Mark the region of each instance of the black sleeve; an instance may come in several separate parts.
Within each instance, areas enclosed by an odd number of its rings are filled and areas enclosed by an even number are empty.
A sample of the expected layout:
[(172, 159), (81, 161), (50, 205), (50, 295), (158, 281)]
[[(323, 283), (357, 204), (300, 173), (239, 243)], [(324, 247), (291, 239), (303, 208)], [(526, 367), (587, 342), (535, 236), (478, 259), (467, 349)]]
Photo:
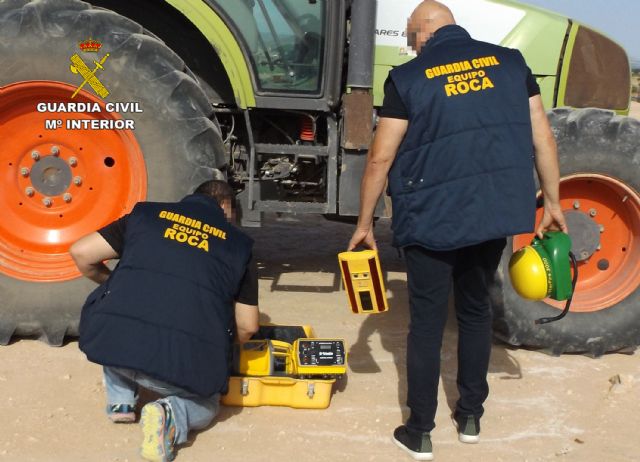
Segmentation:
[(393, 81), (389, 75), (384, 84), (384, 95), (383, 105), (379, 111), (379, 116), (382, 117), (394, 118), (408, 120), (408, 112), (403, 102)]
[(258, 284), (257, 263), (255, 257), (252, 257), (247, 267), (235, 299), (237, 302), (249, 305), (258, 305)]
[(532, 97), (540, 94), (541, 92), (538, 84), (530, 69), (530, 68), (527, 67), (527, 78), (526, 83), (529, 97), (531, 98)]
[(122, 251), (124, 250), (124, 237), (126, 229), (126, 221), (129, 215), (126, 215), (97, 231), (107, 242), (114, 250), (118, 255), (122, 255)]

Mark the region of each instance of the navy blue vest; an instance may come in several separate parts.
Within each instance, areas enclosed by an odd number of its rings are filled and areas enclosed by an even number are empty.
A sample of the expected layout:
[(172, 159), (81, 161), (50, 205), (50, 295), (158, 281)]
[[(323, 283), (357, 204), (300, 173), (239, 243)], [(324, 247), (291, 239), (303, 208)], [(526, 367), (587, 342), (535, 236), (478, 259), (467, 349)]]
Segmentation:
[(394, 245), (402, 247), (417, 244), (433, 250), (451, 250), (506, 236), (532, 231), (535, 217), (535, 190), (533, 176), (533, 146), (528, 93), (526, 82), (528, 69), (519, 51), (473, 40), (462, 27), (451, 25), (438, 30), (415, 59), (391, 71), (390, 75), (408, 111), (409, 127), (389, 174), (389, 191), (393, 206)]
[(226, 221), (222, 210), (213, 199), (204, 195), (191, 195), (176, 203), (138, 203), (127, 220), (123, 251), (118, 266), (109, 279), (89, 296), (82, 311), (80, 326), (80, 348), (91, 361), (104, 365), (133, 369), (204, 396), (227, 390), (231, 327), (234, 317), (234, 301), (251, 254), (253, 241)]

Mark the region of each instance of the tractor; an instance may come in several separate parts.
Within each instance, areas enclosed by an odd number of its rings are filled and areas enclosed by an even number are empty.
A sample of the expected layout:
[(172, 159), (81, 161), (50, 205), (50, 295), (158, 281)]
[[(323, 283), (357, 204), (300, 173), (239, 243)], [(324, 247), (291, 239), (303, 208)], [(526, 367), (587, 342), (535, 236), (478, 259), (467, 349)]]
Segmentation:
[[(81, 278), (67, 251), (72, 241), (124, 215), (140, 200), (175, 201), (208, 178), (226, 179), (236, 190), (243, 226), (258, 226), (263, 212), (323, 214), (329, 217), (357, 216), (359, 183), (383, 98), (383, 84), (390, 69), (413, 58), (405, 38), (406, 19), (420, 0), (90, 0), (0, 0), (0, 167), (0, 343), (7, 344), (13, 335), (36, 336), (55, 346), (67, 335), (77, 335), (79, 311), (91, 284)], [(511, 252), (529, 243), (532, 235), (510, 237), (492, 292), (495, 334), (507, 343), (545, 349), (555, 354), (577, 352), (595, 355), (636, 347), (640, 341), (640, 122), (627, 117), (630, 101), (630, 68), (626, 51), (606, 36), (570, 18), (510, 0), (443, 0), (474, 38), (520, 49), (537, 79), (560, 150), (562, 199), (581, 275), (570, 312), (564, 321), (537, 327), (533, 320), (556, 313), (562, 307), (551, 299), (532, 303), (518, 298), (505, 271)], [(376, 215), (390, 217), (389, 201), (380, 200)]]

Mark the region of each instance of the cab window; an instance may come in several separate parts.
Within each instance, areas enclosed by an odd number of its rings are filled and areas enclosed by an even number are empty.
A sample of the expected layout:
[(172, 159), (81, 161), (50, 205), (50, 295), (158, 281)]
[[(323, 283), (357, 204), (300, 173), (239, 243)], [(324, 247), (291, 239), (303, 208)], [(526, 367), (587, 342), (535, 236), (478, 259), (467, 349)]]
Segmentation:
[(325, 36), (325, 20), (326, 0), (214, 0), (234, 24), (249, 52), (253, 68), (257, 77), (258, 90), (264, 92), (278, 92), (318, 94), (321, 90), (321, 79), (323, 63)]
[(581, 27), (577, 34), (571, 60), (567, 81), (567, 89), (563, 104), (577, 108), (594, 107), (616, 110), (626, 109), (629, 103), (630, 77), (629, 61), (623, 48), (608, 38), (588, 28)]

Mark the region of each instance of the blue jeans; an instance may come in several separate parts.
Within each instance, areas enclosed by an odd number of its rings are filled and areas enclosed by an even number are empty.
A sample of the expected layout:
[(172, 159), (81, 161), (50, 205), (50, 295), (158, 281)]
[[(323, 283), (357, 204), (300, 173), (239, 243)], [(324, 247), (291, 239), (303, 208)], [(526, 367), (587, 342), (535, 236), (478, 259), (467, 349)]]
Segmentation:
[(154, 379), (134, 370), (110, 367), (104, 366), (104, 374), (108, 405), (123, 404), (135, 406), (137, 402), (139, 386), (159, 394), (165, 397), (159, 401), (170, 404), (176, 429), (175, 444), (187, 442), (188, 431), (206, 428), (218, 413), (220, 394), (205, 398), (164, 382)]

